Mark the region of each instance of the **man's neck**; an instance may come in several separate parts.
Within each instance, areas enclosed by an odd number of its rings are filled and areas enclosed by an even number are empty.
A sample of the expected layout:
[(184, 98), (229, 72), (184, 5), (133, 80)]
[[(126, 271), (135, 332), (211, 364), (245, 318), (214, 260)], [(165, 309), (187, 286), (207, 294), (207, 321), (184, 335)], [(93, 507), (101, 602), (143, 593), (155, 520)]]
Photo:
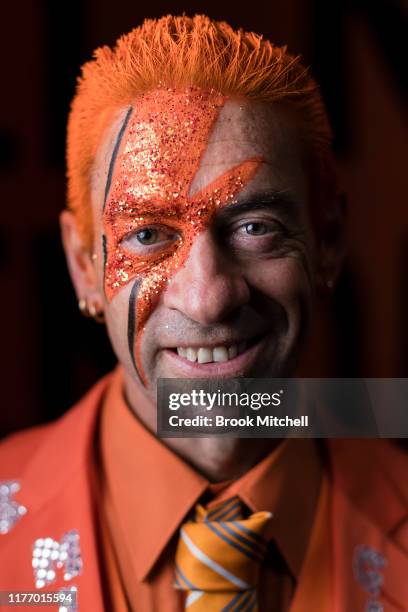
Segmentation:
[(254, 439), (232, 438), (214, 436), (207, 438), (173, 438), (163, 439), (164, 443), (211, 482), (220, 482), (237, 479), (248, 471), (274, 449), (281, 441), (276, 439)]
[[(204, 438), (162, 438), (161, 442), (173, 451), (211, 482), (220, 482), (237, 479), (249, 470), (280, 444), (282, 440), (273, 438), (228, 438), (215, 436)], [(125, 396), (130, 408), (135, 415), (150, 432), (157, 436), (157, 409), (155, 403), (147, 397), (125, 377)]]

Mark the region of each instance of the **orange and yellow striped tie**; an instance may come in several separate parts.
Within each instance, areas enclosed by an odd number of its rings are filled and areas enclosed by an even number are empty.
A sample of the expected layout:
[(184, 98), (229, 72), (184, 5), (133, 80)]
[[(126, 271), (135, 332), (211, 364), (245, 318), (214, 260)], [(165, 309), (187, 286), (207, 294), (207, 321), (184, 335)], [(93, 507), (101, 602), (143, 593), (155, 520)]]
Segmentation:
[(196, 508), (195, 521), (190, 521), (182, 525), (176, 556), (176, 588), (187, 591), (185, 609), (191, 612), (235, 612), (254, 612), (258, 611), (257, 598), (257, 589), (260, 567), (267, 549), (267, 542), (263, 536), (266, 527), (272, 516), (270, 512), (257, 512), (246, 519), (242, 518), (243, 505), (237, 496), (208, 510), (199, 504)]

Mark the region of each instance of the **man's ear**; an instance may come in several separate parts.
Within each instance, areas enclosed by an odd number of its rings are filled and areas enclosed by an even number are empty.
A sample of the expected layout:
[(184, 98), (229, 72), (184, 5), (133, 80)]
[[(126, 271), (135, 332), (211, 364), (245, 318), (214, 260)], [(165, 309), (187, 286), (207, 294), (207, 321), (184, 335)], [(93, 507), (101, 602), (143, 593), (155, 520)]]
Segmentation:
[(325, 294), (330, 293), (336, 284), (341, 270), (346, 251), (346, 233), (347, 211), (347, 201), (344, 193), (338, 193), (332, 205), (325, 210), (324, 217), (319, 237), (317, 256), (318, 256), (317, 267), (317, 288), (320, 293)]
[(78, 231), (75, 217), (73, 213), (65, 209), (60, 216), (60, 223), (63, 245), (70, 274), (76, 293), (79, 303), (86, 306), (88, 312), (93, 315), (93, 313), (102, 314), (104, 301), (99, 290), (97, 271), (93, 261), (92, 254), (85, 245)]

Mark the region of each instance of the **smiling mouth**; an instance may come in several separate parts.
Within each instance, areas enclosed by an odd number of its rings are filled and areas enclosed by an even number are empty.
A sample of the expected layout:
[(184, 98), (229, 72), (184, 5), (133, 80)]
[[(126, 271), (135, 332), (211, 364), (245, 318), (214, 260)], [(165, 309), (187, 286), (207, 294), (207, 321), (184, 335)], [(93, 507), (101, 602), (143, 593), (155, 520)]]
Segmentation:
[(171, 349), (174, 353), (190, 362), (199, 364), (214, 363), (222, 363), (230, 361), (234, 359), (256, 344), (260, 339), (260, 335), (250, 340), (246, 340), (236, 343), (224, 345), (211, 346), (197, 346), (193, 347), (187, 346), (181, 346)]

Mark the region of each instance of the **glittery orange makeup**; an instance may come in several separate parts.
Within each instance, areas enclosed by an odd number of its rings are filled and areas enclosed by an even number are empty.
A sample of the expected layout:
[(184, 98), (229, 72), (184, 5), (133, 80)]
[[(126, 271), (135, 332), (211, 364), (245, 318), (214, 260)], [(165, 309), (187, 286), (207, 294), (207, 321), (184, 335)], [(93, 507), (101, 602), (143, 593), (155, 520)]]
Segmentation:
[[(216, 211), (234, 198), (254, 175), (261, 161), (259, 157), (250, 159), (231, 169), (193, 196), (189, 195), (190, 187), (208, 143), (208, 138), (226, 98), (215, 91), (204, 91), (197, 88), (178, 90), (163, 88), (142, 94), (127, 115), (116, 145), (109, 173), (106, 203), (103, 214), (105, 263), (105, 293), (109, 302), (123, 286), (134, 280), (130, 298), (128, 333), (131, 356), (136, 369), (145, 383), (140, 357), (140, 345), (144, 325), (159, 300), (161, 293), (172, 276), (186, 260), (195, 237), (209, 226)], [(129, 238), (147, 226), (165, 227), (170, 229), (179, 239), (165, 241), (157, 248), (144, 250), (143, 254), (133, 251), (127, 246)]]

